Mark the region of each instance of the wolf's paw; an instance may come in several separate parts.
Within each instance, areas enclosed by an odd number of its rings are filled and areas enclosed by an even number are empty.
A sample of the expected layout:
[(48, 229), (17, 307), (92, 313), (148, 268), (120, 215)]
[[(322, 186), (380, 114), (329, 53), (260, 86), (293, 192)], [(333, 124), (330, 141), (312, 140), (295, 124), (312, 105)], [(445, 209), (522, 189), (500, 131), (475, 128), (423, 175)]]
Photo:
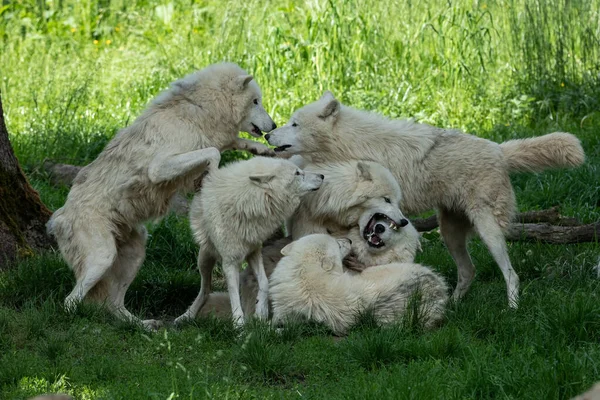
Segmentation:
[(261, 320), (264, 321), (268, 319), (268, 315), (269, 311), (268, 307), (268, 303), (265, 302), (264, 304), (257, 304), (255, 315)]
[(276, 154), (274, 150), (267, 147), (261, 148), (263, 147), (257, 148), (253, 148), (255, 147), (249, 149), (250, 152), (255, 155), (269, 157), (276, 157), (277, 154)]
[(180, 326), (183, 325), (188, 322), (192, 320), (192, 318), (186, 313), (183, 314), (175, 319), (173, 323), (175, 327), (176, 326)]
[(163, 321), (159, 320), (149, 319), (150, 320), (145, 320), (141, 321), (141, 323), (144, 328), (145, 329), (149, 331), (155, 331), (159, 329), (164, 326), (164, 325)]
[(350, 254), (344, 258), (343, 263), (344, 267), (353, 271), (357, 272), (361, 272), (367, 268), (367, 266), (359, 261), (355, 254), (352, 253)]
[(80, 302), (79, 300), (70, 296), (65, 299), (64, 304), (65, 311), (68, 313), (72, 313), (76, 311)]
[(209, 148), (204, 149), (204, 154), (205, 154), (208, 161), (208, 169), (210, 170), (214, 169), (218, 169), (219, 164), (221, 159), (221, 154), (219, 150), (217, 148), (213, 147), (209, 147)]

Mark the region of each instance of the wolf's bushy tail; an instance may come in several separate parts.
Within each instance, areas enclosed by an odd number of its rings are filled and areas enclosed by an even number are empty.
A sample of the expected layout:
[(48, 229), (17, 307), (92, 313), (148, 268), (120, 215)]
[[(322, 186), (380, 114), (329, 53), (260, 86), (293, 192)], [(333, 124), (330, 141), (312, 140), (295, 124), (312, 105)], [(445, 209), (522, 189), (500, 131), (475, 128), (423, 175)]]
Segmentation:
[(540, 172), (547, 169), (554, 168), (563, 168), (580, 166), (585, 161), (585, 155), (580, 142), (575, 136), (569, 133), (559, 132), (553, 133), (534, 138), (510, 140), (500, 144), (502, 150), (507, 161), (510, 171), (521, 172)]

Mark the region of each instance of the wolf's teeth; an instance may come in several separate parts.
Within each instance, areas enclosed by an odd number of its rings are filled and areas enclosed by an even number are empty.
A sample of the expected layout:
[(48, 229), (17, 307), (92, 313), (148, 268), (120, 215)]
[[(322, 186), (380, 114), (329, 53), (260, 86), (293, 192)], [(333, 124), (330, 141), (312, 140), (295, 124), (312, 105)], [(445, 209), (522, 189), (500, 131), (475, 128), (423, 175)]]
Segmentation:
[(392, 223), (391, 221), (390, 226), (391, 229), (396, 231), (397, 229), (398, 231), (398, 227), (393, 221)]

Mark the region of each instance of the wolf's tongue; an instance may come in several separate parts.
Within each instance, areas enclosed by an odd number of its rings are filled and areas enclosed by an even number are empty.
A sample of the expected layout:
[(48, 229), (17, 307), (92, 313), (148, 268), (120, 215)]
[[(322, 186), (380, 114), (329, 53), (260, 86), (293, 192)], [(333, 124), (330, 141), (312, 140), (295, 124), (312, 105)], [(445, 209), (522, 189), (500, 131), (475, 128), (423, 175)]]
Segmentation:
[(376, 235), (372, 235), (369, 240), (370, 240), (370, 242), (376, 245), (380, 244), (381, 243), (381, 239)]

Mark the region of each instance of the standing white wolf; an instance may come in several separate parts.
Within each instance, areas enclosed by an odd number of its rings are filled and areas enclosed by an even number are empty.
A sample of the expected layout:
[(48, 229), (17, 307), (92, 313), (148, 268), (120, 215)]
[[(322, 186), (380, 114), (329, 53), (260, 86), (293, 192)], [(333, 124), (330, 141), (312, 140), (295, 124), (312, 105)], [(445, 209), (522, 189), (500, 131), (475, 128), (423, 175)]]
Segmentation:
[[(234, 63), (214, 64), (178, 80), (153, 100), (141, 116), (130, 126), (122, 130), (110, 142), (96, 160), (81, 170), (74, 182), (64, 206), (55, 212), (48, 224), (48, 231), (55, 235), (62, 254), (75, 273), (77, 284), (64, 303), (70, 308), (85, 298), (106, 304), (114, 314), (129, 320), (140, 321), (125, 308), (124, 301), (126, 291), (136, 275), (145, 257), (146, 231), (142, 222), (163, 216), (167, 212), (170, 200), (177, 191), (192, 188), (193, 181), (207, 169), (217, 169), (220, 159), (220, 151), (232, 148), (247, 150), (261, 154), (271, 154), (271, 150), (259, 143), (239, 138), (239, 131), (245, 131), (256, 137), (277, 127), (262, 105), (261, 90), (252, 77)], [(146, 328), (156, 328), (157, 320), (141, 321)]]
[(294, 164), (286, 160), (257, 157), (250, 160), (234, 163), (212, 172), (204, 179), (202, 191), (194, 198), (190, 208), (190, 222), (194, 237), (200, 248), (198, 259), (198, 267), (202, 276), (200, 292), (194, 302), (184, 314), (176, 319), (175, 323), (194, 318), (209, 296), (211, 289), (212, 271), (216, 261), (220, 261), (226, 278), (232, 313), (235, 323), (244, 324), (244, 318), (239, 291), (239, 276), (243, 260), (247, 261), (258, 281), (258, 294), (256, 300), (256, 316), (266, 319), (268, 315), (268, 282), (262, 259), (262, 243), (269, 238), (294, 211), (299, 205), (301, 196), (318, 189), (323, 182), (324, 175), (304, 172)]
[(361, 311), (372, 310), (375, 318), (380, 323), (390, 323), (400, 320), (411, 311), (409, 307), (414, 298), (417, 313), (425, 328), (432, 328), (442, 320), (448, 298), (446, 282), (441, 277), (429, 269), (417, 264), (391, 264), (371, 267), (359, 274), (343, 272), (342, 260), (350, 251), (350, 241), (346, 239), (336, 239), (328, 235), (318, 234), (305, 236), (283, 248), (281, 252), (284, 256), (271, 275), (269, 289), (273, 306), (273, 323), (279, 323), (289, 316), (299, 315), (325, 324), (338, 334), (345, 334)]
[(515, 171), (541, 171), (548, 168), (580, 166), (584, 161), (584, 152), (578, 139), (569, 133), (553, 133), (536, 138), (508, 141), (500, 144), (453, 130), (447, 130), (409, 121), (391, 120), (377, 114), (355, 109), (342, 105), (329, 91), (320, 99), (296, 111), (287, 124), (266, 136), (270, 144), (276, 147), (275, 152), (302, 155), (312, 162), (329, 163), (350, 160), (369, 160), (380, 163), (391, 171), (403, 190), (402, 210), (410, 215), (437, 208), (441, 232), (447, 247), (458, 267), (458, 281), (454, 294), (455, 299), (461, 298), (467, 291), (476, 273), (467, 249), (468, 235), (474, 228), (488, 248), (502, 271), (506, 283), (509, 306), (516, 307), (518, 303), (519, 279), (512, 266), (508, 255), (504, 232), (513, 216), (516, 205), (509, 173)]

